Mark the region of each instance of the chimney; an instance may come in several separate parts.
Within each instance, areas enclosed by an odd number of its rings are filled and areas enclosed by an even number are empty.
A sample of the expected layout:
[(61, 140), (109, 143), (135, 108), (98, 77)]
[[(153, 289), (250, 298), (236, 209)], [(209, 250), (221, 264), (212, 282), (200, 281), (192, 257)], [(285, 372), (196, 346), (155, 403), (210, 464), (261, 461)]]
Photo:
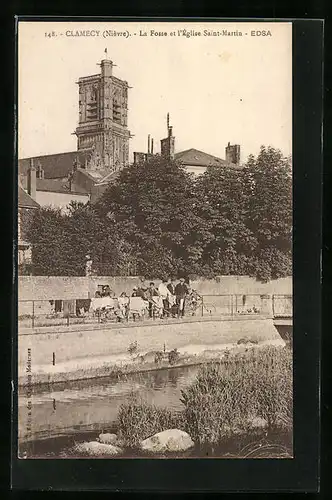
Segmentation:
[(39, 179), (44, 179), (44, 169), (43, 169), (41, 164), (39, 160), (36, 174), (36, 177)]
[(72, 189), (72, 183), (74, 174), (72, 170), (70, 173), (69, 171), (68, 178), (68, 182), (69, 190), (71, 193)]
[(226, 161), (233, 164), (237, 166), (239, 166), (240, 162), (240, 145), (234, 144), (236, 145), (231, 145), (229, 141), (228, 144), (225, 149), (225, 155)]
[(153, 155), (154, 144), (154, 140), (152, 137), (151, 142), (151, 154)]
[(147, 153), (150, 154), (150, 133), (148, 136), (148, 149)]
[(27, 172), (27, 187), (28, 193), (35, 201), (36, 199), (36, 170), (34, 166), (33, 160), (31, 157), (30, 161), (30, 165)]

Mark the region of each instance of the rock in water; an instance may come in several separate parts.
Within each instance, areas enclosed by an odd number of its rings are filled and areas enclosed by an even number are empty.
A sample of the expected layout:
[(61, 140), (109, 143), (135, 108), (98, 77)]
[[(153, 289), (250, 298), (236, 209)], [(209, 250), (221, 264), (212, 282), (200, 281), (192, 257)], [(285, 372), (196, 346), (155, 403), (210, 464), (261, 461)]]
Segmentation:
[(109, 444), (115, 444), (117, 441), (117, 435), (112, 433), (103, 433), (101, 434), (100, 434), (98, 439), (100, 443)]
[(177, 429), (170, 429), (158, 433), (142, 441), (140, 445), (142, 450), (152, 452), (173, 452), (184, 451), (194, 446), (194, 443), (189, 435), (185, 432), (181, 430)]
[(112, 456), (117, 454), (122, 453), (122, 449), (118, 447), (111, 444), (106, 444), (95, 441), (90, 442), (86, 442), (78, 444), (75, 447), (73, 452), (91, 456), (97, 456), (108, 455)]

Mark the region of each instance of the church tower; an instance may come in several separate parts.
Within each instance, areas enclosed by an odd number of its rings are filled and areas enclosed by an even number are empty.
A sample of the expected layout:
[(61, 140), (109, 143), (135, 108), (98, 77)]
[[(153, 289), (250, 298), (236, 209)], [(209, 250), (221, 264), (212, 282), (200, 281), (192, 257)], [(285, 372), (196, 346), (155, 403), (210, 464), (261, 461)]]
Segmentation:
[(129, 140), (131, 136), (127, 126), (128, 110), (128, 91), (129, 87), (127, 82), (118, 78), (113, 75), (114, 63), (106, 58), (102, 60), (100, 64), (101, 70), (100, 74), (93, 75), (79, 78), (78, 84), (79, 88), (79, 124), (76, 130), (78, 152), (86, 153), (86, 164), (82, 166), (89, 170), (106, 170), (110, 172), (118, 170), (129, 164)]

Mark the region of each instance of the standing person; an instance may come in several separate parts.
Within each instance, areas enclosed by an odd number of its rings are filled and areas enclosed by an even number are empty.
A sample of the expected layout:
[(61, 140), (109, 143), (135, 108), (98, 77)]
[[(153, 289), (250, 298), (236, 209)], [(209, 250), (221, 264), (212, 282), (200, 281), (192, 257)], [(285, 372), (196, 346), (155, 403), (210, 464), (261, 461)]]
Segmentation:
[(119, 298), (118, 299), (118, 303), (120, 315), (120, 318), (124, 318), (127, 317), (128, 308), (129, 304), (129, 298), (126, 293), (127, 292), (122, 292)]
[(168, 299), (169, 303), (169, 309), (172, 316), (173, 317), (177, 316), (176, 315), (176, 306), (175, 287), (175, 281), (172, 277), (170, 280), (170, 282), (167, 286), (168, 291), (169, 291)]
[(169, 291), (167, 287), (168, 281), (167, 279), (163, 279), (158, 288), (158, 291), (160, 296), (162, 300), (163, 306), (162, 317), (169, 317), (169, 299), (168, 301), (169, 295)]
[(149, 288), (147, 290), (147, 295), (149, 303), (149, 317), (152, 318), (153, 316), (153, 311), (155, 302), (154, 301), (154, 297), (158, 297), (159, 295), (159, 293), (155, 286), (154, 282), (150, 282)]
[(185, 300), (186, 296), (188, 293), (188, 288), (185, 282), (184, 278), (181, 278), (179, 283), (176, 285), (175, 289), (176, 301), (178, 308), (178, 317), (182, 317), (184, 316), (185, 304)]

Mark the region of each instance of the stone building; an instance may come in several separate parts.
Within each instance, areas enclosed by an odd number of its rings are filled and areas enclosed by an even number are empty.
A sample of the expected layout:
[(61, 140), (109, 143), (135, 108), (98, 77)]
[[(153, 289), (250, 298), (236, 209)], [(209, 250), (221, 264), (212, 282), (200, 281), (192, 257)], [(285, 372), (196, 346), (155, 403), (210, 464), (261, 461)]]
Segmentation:
[[(89, 191), (72, 180), (69, 175), (65, 175), (65, 162), (60, 163), (61, 169), (57, 164), (55, 156), (60, 156), (63, 158), (65, 154), (60, 155), (49, 155), (46, 157), (31, 158), (27, 161), (23, 160), (20, 165), (19, 180), (20, 187), (25, 190), (27, 194), (41, 206), (49, 206), (59, 208), (63, 211), (66, 211), (69, 204), (73, 201), (87, 203), (90, 199), (90, 195)], [(38, 168), (36, 168), (34, 161), (37, 161)]]
[[(78, 78), (78, 100), (79, 108), (78, 125), (74, 133), (77, 138), (77, 151), (19, 159), (19, 181), (22, 188), (42, 206), (53, 206), (65, 211), (71, 201), (88, 202), (92, 203), (100, 197), (110, 183), (117, 178), (122, 168), (129, 166), (129, 143), (131, 136), (128, 126), (128, 92), (130, 88), (127, 82), (113, 75), (113, 61), (104, 58), (100, 64), (100, 73)], [(173, 129), (169, 122), (169, 114), (167, 114), (167, 134), (160, 142), (160, 155), (166, 158), (178, 160), (191, 174), (198, 175), (204, 173), (209, 166), (240, 168), (240, 146), (227, 144), (225, 160), (193, 148), (183, 151), (176, 151)], [(153, 138), (149, 134), (147, 152), (134, 152), (134, 163), (144, 162), (155, 155)]]
[[(120, 170), (129, 164), (129, 140), (131, 136), (127, 126), (128, 116), (128, 83), (118, 78), (113, 75), (113, 62), (105, 58), (100, 64), (101, 70), (99, 74), (78, 78), (78, 92), (79, 110), (78, 125), (74, 133), (77, 137), (77, 151), (19, 159), (19, 181), (22, 187), (42, 206), (53, 206), (65, 210), (71, 201), (79, 201), (85, 203), (89, 201), (95, 201), (104, 191), (111, 180), (117, 177)], [(28, 186), (34, 186), (31, 194)], [(31, 170), (31, 163), (37, 168)]]
[(113, 172), (129, 164), (129, 140), (131, 136), (128, 127), (128, 91), (129, 87), (127, 82), (118, 78), (113, 75), (113, 62), (105, 58), (101, 63), (101, 73), (94, 75), (79, 78), (78, 84), (79, 88), (79, 124), (75, 132), (77, 139), (77, 151), (86, 153), (86, 160), (85, 169), (102, 170)]

